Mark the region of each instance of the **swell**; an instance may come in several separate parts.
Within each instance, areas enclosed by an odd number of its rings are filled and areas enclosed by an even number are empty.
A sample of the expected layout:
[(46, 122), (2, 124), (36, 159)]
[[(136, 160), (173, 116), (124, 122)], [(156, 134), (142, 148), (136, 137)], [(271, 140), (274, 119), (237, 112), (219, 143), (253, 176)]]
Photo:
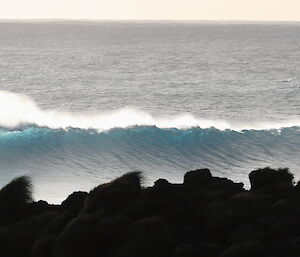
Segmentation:
[(226, 130), (222, 131), (214, 128), (207, 129), (195, 128), (182, 130), (176, 129), (161, 129), (156, 127), (142, 126), (137, 126), (125, 129), (114, 129), (100, 133), (94, 130), (69, 129), (69, 130), (29, 127), (23, 130), (12, 130), (2, 129), (0, 133), (0, 164), (1, 170), (18, 166), (22, 169), (34, 170), (38, 167), (44, 171), (55, 169), (57, 173), (69, 170), (80, 176), (86, 173), (94, 174), (114, 172), (122, 172), (130, 170), (145, 170), (149, 172), (150, 178), (154, 173), (157, 178), (158, 172), (166, 172), (177, 177), (176, 172), (201, 167), (208, 167), (220, 174), (229, 173), (236, 170), (235, 179), (240, 179), (239, 174), (243, 175), (244, 170), (249, 171), (249, 167), (259, 167), (263, 165), (270, 165), (274, 166), (286, 164), (290, 167), (298, 167), (300, 163), (298, 151), (300, 144), (299, 127), (284, 128), (280, 130), (245, 130), (241, 132)]
[(29, 98), (22, 95), (0, 91), (0, 184), (4, 184), (17, 176), (26, 174), (31, 176), (37, 186), (36, 193), (40, 198), (58, 202), (79, 187), (88, 190), (94, 185), (112, 180), (127, 171), (138, 170), (144, 171), (145, 183), (150, 184), (158, 178), (163, 177), (173, 182), (180, 182), (184, 173), (188, 170), (207, 167), (211, 169), (214, 175), (225, 176), (235, 181), (244, 181), (247, 187), (248, 179), (248, 173), (252, 169), (270, 166), (275, 168), (284, 167), (289, 167), (299, 180), (300, 173), (299, 169), (300, 163), (299, 153), (300, 141), (300, 122), (296, 120), (280, 122), (258, 122), (250, 124), (229, 123), (225, 121), (207, 120), (200, 119), (190, 114), (179, 115), (172, 117), (156, 117), (144, 112), (126, 108), (111, 112), (83, 115), (50, 110), (42, 110)]

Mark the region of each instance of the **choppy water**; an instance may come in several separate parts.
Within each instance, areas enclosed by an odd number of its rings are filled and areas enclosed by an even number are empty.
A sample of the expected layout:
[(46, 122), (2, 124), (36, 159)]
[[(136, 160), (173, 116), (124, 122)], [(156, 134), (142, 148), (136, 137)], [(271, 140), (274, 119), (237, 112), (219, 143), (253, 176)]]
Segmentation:
[(215, 174), (247, 183), (247, 176), (251, 169), (268, 165), (275, 167), (289, 167), (300, 180), (300, 103), (300, 23), (241, 24), (215, 23), (76, 22), (0, 22), (0, 184), (4, 184), (17, 175), (28, 174), (32, 176), (36, 187), (35, 196), (57, 203), (74, 190), (86, 190), (130, 170), (144, 170), (145, 184), (150, 184), (159, 177), (165, 177), (175, 182), (181, 181), (185, 171), (208, 166)]

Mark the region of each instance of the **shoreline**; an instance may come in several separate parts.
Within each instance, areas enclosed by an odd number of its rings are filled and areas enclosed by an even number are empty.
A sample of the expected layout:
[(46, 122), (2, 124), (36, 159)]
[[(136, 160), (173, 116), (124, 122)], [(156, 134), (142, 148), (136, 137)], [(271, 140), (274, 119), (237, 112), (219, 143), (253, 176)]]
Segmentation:
[(32, 186), (29, 178), (21, 177), (14, 180), (0, 190), (0, 256), (67, 257), (105, 256), (110, 257), (155, 257), (180, 257), (205, 256), (209, 257), (274, 256), (300, 256), (300, 245), (294, 242), (300, 242), (300, 224), (298, 220), (300, 193), (300, 185), (294, 183), (293, 174), (287, 169), (277, 169), (266, 168), (253, 171), (249, 174), (251, 189), (245, 190), (242, 183), (236, 183), (226, 178), (213, 177), (209, 169), (202, 169), (186, 172), (183, 184), (172, 184), (163, 178), (156, 181), (152, 187), (141, 187), (141, 172), (127, 173), (111, 182), (97, 186), (89, 192), (74, 192), (59, 205), (52, 205), (44, 201), (32, 202)]

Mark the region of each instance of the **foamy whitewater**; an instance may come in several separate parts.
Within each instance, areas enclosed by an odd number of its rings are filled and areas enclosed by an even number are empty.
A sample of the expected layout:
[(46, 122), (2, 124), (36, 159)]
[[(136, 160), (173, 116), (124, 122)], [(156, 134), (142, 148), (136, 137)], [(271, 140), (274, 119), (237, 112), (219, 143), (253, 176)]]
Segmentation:
[(51, 202), (59, 202), (74, 190), (89, 190), (94, 186), (112, 179), (128, 171), (143, 170), (145, 186), (151, 184), (162, 176), (173, 182), (181, 181), (183, 173), (192, 169), (208, 167), (216, 175), (247, 183), (247, 176), (252, 169), (268, 166), (276, 168), (287, 167), (300, 179), (300, 116), (300, 25), (296, 23), (278, 24), (177, 23), (105, 22), (1, 22), (0, 30), (0, 185), (3, 185), (15, 177), (24, 174), (31, 176), (34, 182), (36, 199), (45, 199)]

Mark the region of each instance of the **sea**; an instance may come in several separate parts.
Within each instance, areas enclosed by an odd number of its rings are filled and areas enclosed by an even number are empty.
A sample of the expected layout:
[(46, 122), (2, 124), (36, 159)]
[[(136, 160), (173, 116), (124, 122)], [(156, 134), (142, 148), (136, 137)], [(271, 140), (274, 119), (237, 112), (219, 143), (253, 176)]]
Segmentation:
[(209, 168), (214, 176), (225, 177), (249, 187), (248, 175), (252, 170), (268, 166), (274, 168), (288, 167), (298, 182), (300, 175), (300, 23), (254, 22), (156, 21), (25, 21), (1, 20), (0, 25), (0, 187), (19, 176), (26, 175), (32, 178), (35, 200), (44, 199), (51, 203), (59, 203), (74, 191), (88, 191), (99, 184), (106, 183), (129, 171), (143, 171), (143, 186), (150, 186), (159, 178), (165, 178), (174, 183), (182, 183), (185, 172), (200, 168)]

